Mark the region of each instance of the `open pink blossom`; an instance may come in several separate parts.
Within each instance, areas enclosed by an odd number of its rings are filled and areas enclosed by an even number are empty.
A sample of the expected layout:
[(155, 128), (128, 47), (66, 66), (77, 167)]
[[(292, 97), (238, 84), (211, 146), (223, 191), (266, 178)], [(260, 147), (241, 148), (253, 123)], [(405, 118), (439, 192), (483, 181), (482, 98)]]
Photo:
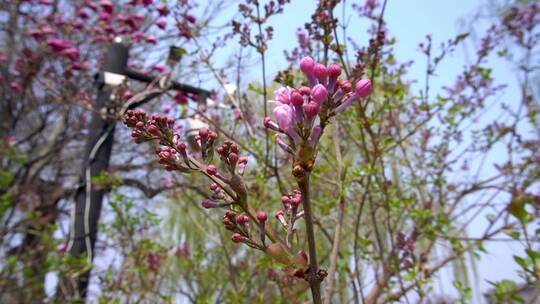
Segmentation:
[(290, 128), (291, 128), (293, 121), (293, 110), (289, 105), (285, 104), (281, 104), (281, 105), (276, 106), (273, 111), (273, 114), (279, 126), (282, 130), (286, 130)]
[(288, 104), (290, 103), (290, 99), (291, 89), (288, 87), (283, 87), (275, 91), (275, 100), (282, 104)]

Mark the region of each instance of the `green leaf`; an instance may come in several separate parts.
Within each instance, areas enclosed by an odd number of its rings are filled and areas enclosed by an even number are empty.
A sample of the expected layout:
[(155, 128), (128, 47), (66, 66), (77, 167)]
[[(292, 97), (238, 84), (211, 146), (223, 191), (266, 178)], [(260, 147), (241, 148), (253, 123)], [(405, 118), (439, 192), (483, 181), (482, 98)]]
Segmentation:
[(525, 209), (525, 204), (523, 200), (519, 199), (514, 199), (507, 207), (507, 211), (521, 222), (524, 223), (526, 222), (528, 215), (527, 211)]
[(248, 91), (251, 91), (260, 95), (263, 95), (264, 93), (264, 92), (261, 87), (256, 87), (256, 86), (252, 84), (248, 84), (248, 88), (247, 86)]
[(265, 252), (268, 256), (272, 257), (275, 260), (285, 265), (289, 266), (293, 266), (295, 262), (293, 256), (288, 249), (281, 243), (273, 243), (266, 247)]

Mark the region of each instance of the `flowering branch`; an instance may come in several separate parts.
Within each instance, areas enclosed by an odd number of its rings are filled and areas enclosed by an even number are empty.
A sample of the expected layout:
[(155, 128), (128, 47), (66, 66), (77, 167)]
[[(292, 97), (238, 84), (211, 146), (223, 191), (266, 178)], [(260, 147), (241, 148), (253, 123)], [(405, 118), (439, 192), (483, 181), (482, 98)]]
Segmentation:
[[(265, 127), (279, 133), (275, 135), (276, 142), (285, 152), (293, 157), (292, 173), (295, 178), (301, 194), (309, 253), (309, 267), (303, 278), (309, 282), (314, 303), (322, 303), (320, 291), (320, 285), (327, 274), (325, 270), (319, 268), (317, 259), (312, 206), (310, 199), (310, 176), (316, 160), (318, 142), (330, 118), (342, 112), (358, 99), (368, 97), (371, 91), (371, 81), (367, 79), (357, 81), (355, 93), (351, 92), (352, 86), (350, 80), (338, 80), (342, 70), (337, 64), (331, 64), (327, 67), (320, 63), (315, 63), (311, 57), (304, 57), (300, 63), (300, 68), (309, 80), (310, 87), (303, 86), (298, 89), (286, 87), (276, 91), (275, 107), (273, 112), (276, 122), (267, 116), (264, 120)], [(281, 135), (286, 136), (288, 142), (282, 139)], [(318, 124), (315, 123), (318, 117)]]

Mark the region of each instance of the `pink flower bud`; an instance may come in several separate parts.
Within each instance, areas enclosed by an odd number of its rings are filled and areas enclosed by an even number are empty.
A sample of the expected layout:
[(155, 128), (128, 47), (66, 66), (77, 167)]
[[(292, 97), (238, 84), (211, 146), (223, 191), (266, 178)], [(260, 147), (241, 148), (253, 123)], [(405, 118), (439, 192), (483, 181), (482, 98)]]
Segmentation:
[(318, 125), (314, 127), (311, 133), (310, 144), (311, 148), (315, 147), (315, 146), (319, 140), (322, 130), (321, 126), (319, 125)]
[(235, 243), (239, 243), (244, 242), (248, 239), (247, 238), (238, 233), (234, 233), (232, 236), (232, 241)]
[(359, 97), (364, 98), (370, 95), (371, 91), (371, 81), (368, 79), (363, 79), (359, 81), (358, 81), (356, 85), (356, 90), (355, 94)]
[(286, 143), (283, 140), (280, 135), (281, 134), (275, 134), (275, 139), (277, 143), (284, 151), (289, 153), (294, 154), (294, 152), (290, 146)]
[(79, 53), (78, 49), (71, 47), (72, 48), (68, 48), (62, 51), (62, 55), (67, 56), (70, 60), (74, 61), (78, 59), (80, 54)]
[(111, 1), (109, 0), (101, 0), (100, 3), (100, 5), (107, 13), (112, 14), (113, 10), (113, 5)]
[(278, 210), (275, 214), (276, 219), (285, 227), (287, 227), (287, 223), (285, 219), (284, 212), (283, 210)]
[(156, 64), (151, 67), (152, 72), (153, 71), (155, 71), (161, 74), (162, 73), (166, 72), (167, 70), (167, 69), (164, 65)]
[(302, 107), (307, 117), (311, 119), (312, 118), (318, 115), (319, 111), (319, 104), (316, 102), (310, 102)]
[(235, 167), (238, 161), (238, 158), (239, 160), (238, 154), (234, 153), (230, 153), (228, 157), (229, 164), (233, 167)]
[(133, 93), (129, 90), (125, 90), (122, 95), (122, 100), (128, 100), (133, 97)]
[(169, 11), (167, 7), (161, 4), (159, 6), (158, 4), (156, 8), (160, 16), (165, 16), (169, 14)]
[(326, 77), (327, 79), (328, 73), (327, 68), (322, 64), (319, 63), (315, 65), (313, 71), (314, 76), (322, 83), (326, 82)]
[(249, 222), (249, 218), (245, 215), (239, 215), (236, 219), (237, 223), (241, 225), (243, 224), (247, 224)]
[(161, 29), (165, 29), (167, 24), (166, 20), (164, 19), (159, 19), (155, 22), (156, 26), (157, 26)]
[(10, 83), (10, 89), (15, 92), (18, 93), (22, 92), (23, 88), (21, 84), (17, 81), (13, 81), (11, 82)]
[(146, 42), (152, 44), (156, 44), (157, 42), (157, 38), (153, 35), (148, 35), (146, 38)]
[(328, 74), (330, 78), (330, 79), (334, 79), (334, 80), (338, 78), (341, 74), (341, 69), (339, 65), (335, 64), (330, 64), (328, 68)]
[(247, 164), (248, 160), (247, 157), (240, 157), (238, 161), (239, 164)]
[(187, 14), (186, 19), (189, 23), (193, 23), (192, 24), (196, 22), (196, 17), (195, 17), (192, 15), (188, 15)]
[(214, 165), (208, 165), (206, 169), (206, 172), (210, 175), (216, 175), (217, 173), (217, 167)]
[(263, 223), (267, 220), (267, 216), (266, 212), (262, 211), (258, 211), (256, 215), (257, 219), (259, 222)]
[(89, 14), (84, 10), (80, 9), (82, 10), (80, 10), (77, 12), (77, 16), (81, 18), (81, 19), (85, 19), (85, 20), (89, 18)]
[(309, 87), (303, 86), (298, 90), (301, 93), (299, 94), (306, 95), (310, 95), (311, 93), (311, 89)]
[(319, 104), (321, 104), (328, 99), (328, 92), (325, 86), (321, 84), (318, 84), (314, 86), (311, 92), (311, 96), (313, 100)]
[(202, 206), (207, 209), (214, 208), (218, 208), (219, 206), (220, 205), (216, 202), (209, 199), (205, 199), (202, 203)]
[(313, 59), (310, 57), (309, 56), (302, 58), (300, 61), (300, 70), (308, 76), (312, 75), (314, 68), (315, 64)]
[(201, 128), (199, 131), (199, 136), (203, 139), (207, 138), (209, 136), (209, 132), (207, 128)]
[(100, 20), (105, 21), (103, 22), (107, 22), (111, 20), (112, 16), (110, 13), (103, 11), (104, 12), (100, 12), (99, 16)]
[(147, 130), (150, 134), (158, 136), (160, 133), (159, 128), (155, 125), (154, 124), (150, 125), (147, 129)]
[(297, 91), (293, 91), (290, 96), (291, 102), (294, 106), (299, 107), (303, 105), (304, 101), (304, 99), (301, 94)]
[(176, 147), (177, 147), (178, 151), (182, 152), (186, 150), (186, 144), (183, 142), (179, 142)]
[(55, 38), (47, 40), (47, 45), (53, 49), (53, 51), (58, 53), (70, 47), (71, 45), (68, 41), (60, 39), (53, 39)]
[(213, 191), (216, 191), (218, 188), (219, 187), (217, 183), (213, 183), (210, 185), (210, 189)]
[(297, 195), (294, 195), (290, 201), (293, 206), (298, 207), (300, 205), (302, 198), (303, 197), (299, 194), (295, 194)]
[(352, 89), (352, 85), (350, 81), (346, 80), (345, 80), (340, 83), (340, 89), (345, 93), (347, 93), (351, 91)]
[(61, 243), (63, 244), (59, 244), (57, 247), (57, 251), (61, 253), (64, 253), (66, 251), (67, 247), (65, 243)]
[(263, 123), (266, 129), (267, 128), (276, 131), (280, 131), (280, 129), (278, 125), (274, 122), (272, 120), (270, 117), (265, 117)]
[(281, 201), (283, 205), (286, 205), (290, 203), (290, 199), (288, 195), (285, 195), (281, 197)]
[(237, 121), (243, 120), (242, 119), (242, 112), (238, 110), (237, 110), (233, 112), (234, 119)]

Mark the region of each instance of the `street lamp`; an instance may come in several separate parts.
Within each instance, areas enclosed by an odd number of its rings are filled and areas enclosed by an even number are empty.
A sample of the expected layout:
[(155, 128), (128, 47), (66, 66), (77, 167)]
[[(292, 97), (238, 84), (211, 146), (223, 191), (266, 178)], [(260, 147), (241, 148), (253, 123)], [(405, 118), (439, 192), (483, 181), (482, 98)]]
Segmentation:
[[(107, 118), (100, 113), (110, 113), (115, 107), (111, 99), (112, 87), (122, 84), (125, 80), (129, 79), (148, 83), (155, 82), (157, 77), (126, 68), (129, 56), (129, 48), (123, 44), (121, 39), (117, 38), (114, 42), (107, 46), (102, 70), (96, 79), (96, 85), (98, 93), (93, 105), (94, 109), (89, 125), (83, 165), (79, 186), (75, 194), (75, 203), (72, 208), (70, 226), (70, 233), (67, 250), (72, 256), (79, 256), (87, 254), (89, 262), (92, 262), (94, 248), (97, 237), (97, 228), (102, 205), (102, 200), (106, 190), (94, 187), (91, 183), (92, 179), (108, 169), (114, 138), (114, 132), (116, 121)], [(75, 282), (68, 278), (62, 278), (59, 283), (58, 296), (70, 299), (77, 295), (81, 298), (85, 298), (90, 275), (90, 270), (80, 274)], [(166, 90), (177, 90), (198, 95), (198, 109), (203, 112), (206, 107), (206, 102), (209, 92), (205, 90), (169, 80)], [(187, 122), (190, 134), (205, 126), (203, 122), (193, 118)], [(168, 62), (172, 64), (178, 64), (180, 51), (174, 47), (170, 49)], [(160, 95), (160, 93), (150, 95), (141, 100), (129, 105), (128, 108), (134, 108)]]

